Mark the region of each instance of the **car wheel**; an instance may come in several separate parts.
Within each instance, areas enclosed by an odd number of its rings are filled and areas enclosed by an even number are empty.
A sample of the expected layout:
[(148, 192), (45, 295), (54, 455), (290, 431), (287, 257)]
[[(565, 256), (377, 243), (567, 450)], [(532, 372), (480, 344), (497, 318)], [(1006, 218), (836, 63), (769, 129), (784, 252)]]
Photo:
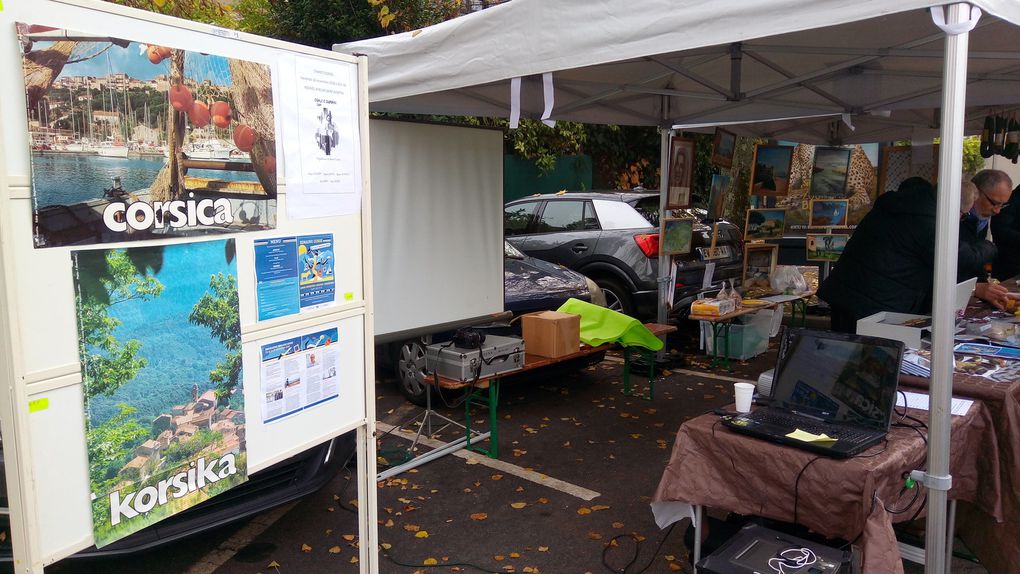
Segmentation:
[(633, 317), (634, 310), (634, 306), (629, 292), (618, 280), (609, 278), (598, 278), (594, 281), (604, 292), (607, 308)]
[(411, 402), (422, 407), (426, 404), (426, 366), (425, 343), (420, 339), (412, 339), (399, 344), (396, 348), (394, 363), (397, 377), (397, 383), (402, 394)]

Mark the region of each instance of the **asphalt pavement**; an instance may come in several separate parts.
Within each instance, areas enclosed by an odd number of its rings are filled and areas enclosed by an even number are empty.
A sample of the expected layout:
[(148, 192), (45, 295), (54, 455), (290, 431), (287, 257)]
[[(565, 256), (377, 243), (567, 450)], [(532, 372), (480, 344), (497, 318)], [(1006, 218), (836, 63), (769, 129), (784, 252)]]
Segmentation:
[[(504, 382), (500, 403), (500, 460), (462, 450), (378, 483), (380, 573), (479, 572), (549, 574), (686, 572), (683, 526), (661, 531), (654, 523), (649, 503), (668, 460), (677, 428), (687, 419), (732, 403), (733, 381), (755, 378), (775, 360), (775, 348), (751, 361), (734, 363), (732, 372), (708, 368), (705, 357), (688, 352), (676, 354), (677, 364), (656, 384), (654, 401), (622, 395), (622, 359), (612, 353), (599, 365), (576, 371), (544, 371)], [(300, 501), (214, 533), (124, 559), (61, 562), (47, 571), (75, 574), (82, 572), (224, 574), (359, 573), (356, 488), (349, 480), (353, 463), (322, 490)], [(390, 380), (377, 383), (377, 414), (383, 430), (415, 416), (420, 410), (403, 400)], [(403, 461), (410, 436), (396, 431), (380, 442), (380, 468)], [(455, 404), (457, 397), (444, 395), (437, 410), (455, 420), (463, 419), (463, 409), (446, 407), (442, 400)], [(956, 560), (954, 572), (982, 573), (982, 567)], [(681, 335), (670, 343), (679, 348), (696, 348), (689, 336)], [(432, 438), (441, 441), (455, 440), (459, 433), (449, 428)], [(907, 574), (924, 572), (921, 567), (907, 564)], [(643, 378), (635, 376), (638, 391), (644, 391)]]

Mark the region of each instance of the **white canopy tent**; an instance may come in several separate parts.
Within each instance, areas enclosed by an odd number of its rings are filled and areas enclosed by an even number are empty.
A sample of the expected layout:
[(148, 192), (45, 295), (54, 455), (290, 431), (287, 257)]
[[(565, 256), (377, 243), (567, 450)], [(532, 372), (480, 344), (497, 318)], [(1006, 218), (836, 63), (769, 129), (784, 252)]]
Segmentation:
[[(986, 113), (1007, 113), (1020, 107), (1020, 5), (1016, 0), (974, 0), (967, 5), (928, 0), (873, 0), (864, 2), (775, 0), (708, 2), (700, 0), (513, 0), (505, 4), (411, 33), (334, 46), (335, 50), (369, 56), (369, 97), (374, 110), (413, 113), (523, 117), (662, 127), (664, 144), (670, 128), (727, 125), (734, 132), (812, 143), (852, 143), (941, 137), (939, 174), (938, 227), (928, 469), (923, 481), (930, 488), (925, 572), (946, 571), (946, 497), (950, 484), (948, 457), (954, 316), (941, 310), (953, 309), (963, 134), (977, 132)], [(933, 16), (948, 23), (935, 25)]]

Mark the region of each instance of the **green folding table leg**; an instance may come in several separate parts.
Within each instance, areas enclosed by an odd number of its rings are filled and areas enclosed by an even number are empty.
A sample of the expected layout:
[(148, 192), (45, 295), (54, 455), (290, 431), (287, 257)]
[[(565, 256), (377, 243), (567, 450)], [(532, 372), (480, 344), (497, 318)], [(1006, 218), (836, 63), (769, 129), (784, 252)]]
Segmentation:
[[(649, 366), (649, 372), (648, 379), (649, 391), (647, 396), (639, 396), (639, 398), (646, 400), (653, 400), (654, 391), (655, 369), (655, 352), (642, 348), (637, 350)], [(631, 351), (631, 347), (623, 346), (624, 361), (623, 380), (624, 385), (623, 394), (627, 396), (632, 396), (631, 383), (630, 379), (631, 371), (631, 360), (630, 355)]]
[(466, 438), (470, 446), (471, 434), (471, 406), (487, 407), (489, 416), (489, 448), (485, 449), (480, 447), (468, 446), (470, 450), (484, 454), (497, 460), (499, 456), (498, 437), (498, 406), (500, 379), (495, 377), (489, 383), (488, 392), (484, 393), (484, 389), (472, 388), (465, 403), (465, 428)]
[[(713, 341), (712, 360), (710, 363), (710, 368), (715, 368), (720, 364), (720, 360), (726, 370), (730, 370), (729, 353), (730, 331), (730, 320), (723, 322), (711, 322)], [(719, 338), (720, 332), (722, 333), (723, 345), (724, 345), (722, 354), (720, 358)]]

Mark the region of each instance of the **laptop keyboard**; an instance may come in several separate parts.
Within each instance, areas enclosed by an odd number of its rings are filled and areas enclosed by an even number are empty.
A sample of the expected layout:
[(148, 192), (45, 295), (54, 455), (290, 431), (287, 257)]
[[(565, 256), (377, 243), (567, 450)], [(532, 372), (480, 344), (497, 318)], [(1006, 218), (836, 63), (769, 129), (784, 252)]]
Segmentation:
[(752, 413), (752, 418), (761, 423), (770, 424), (792, 429), (798, 429), (814, 434), (825, 434), (833, 438), (852, 443), (864, 440), (872, 437), (875, 433), (855, 428), (828, 424), (768, 409), (760, 409)]

